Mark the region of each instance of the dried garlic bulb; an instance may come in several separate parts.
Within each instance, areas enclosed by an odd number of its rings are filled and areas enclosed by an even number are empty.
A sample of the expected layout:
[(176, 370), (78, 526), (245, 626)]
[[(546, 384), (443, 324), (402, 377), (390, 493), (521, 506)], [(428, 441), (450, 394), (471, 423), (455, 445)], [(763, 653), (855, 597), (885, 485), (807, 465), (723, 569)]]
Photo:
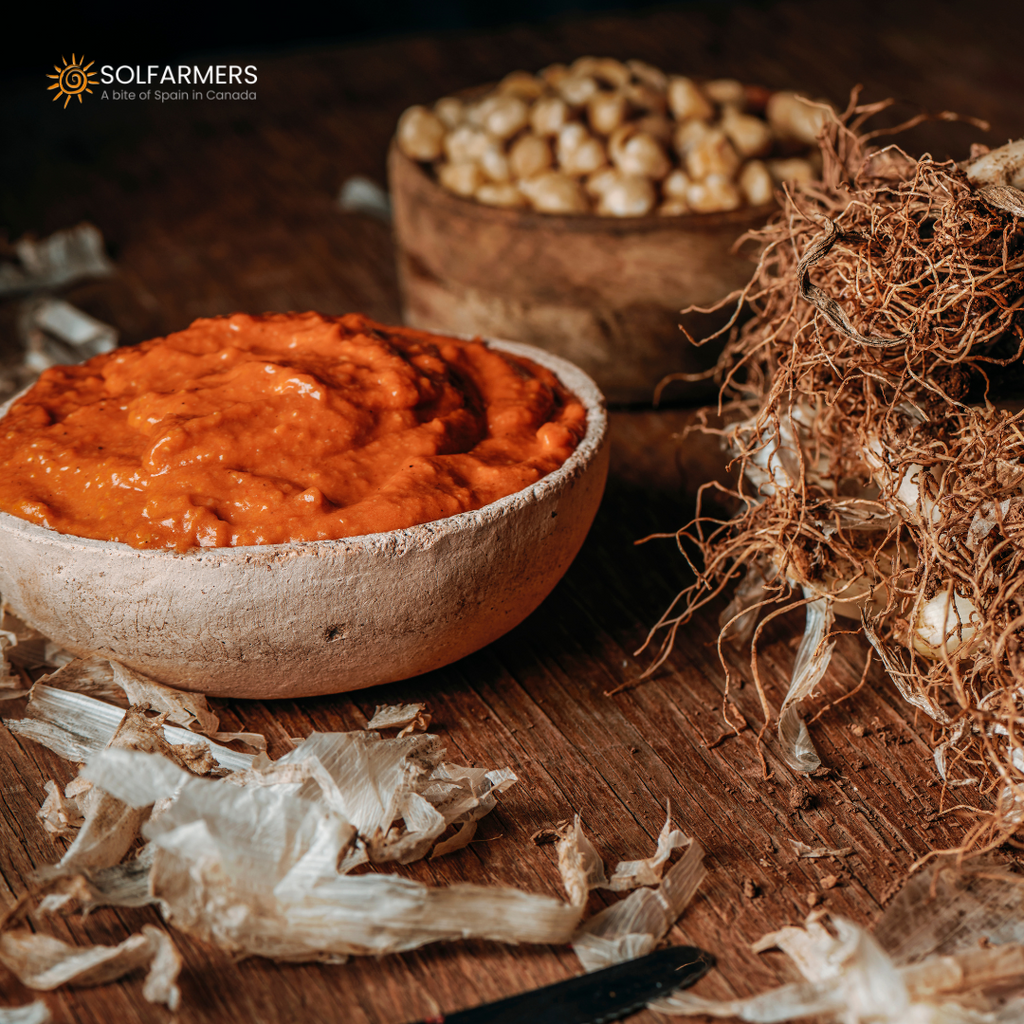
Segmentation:
[(431, 165), (442, 187), (487, 205), (515, 207), (526, 204), (538, 211), (557, 213), (595, 213), (608, 216), (680, 215), (770, 205), (778, 182), (815, 178), (820, 162), (815, 139), (830, 114), (828, 108), (791, 92), (771, 93), (726, 77), (702, 82), (680, 75), (669, 75), (649, 64), (587, 55), (568, 65), (555, 63), (534, 74), (515, 70), (489, 92), (471, 100), (444, 96), (431, 109), (416, 105), (402, 115), (396, 136), (397, 147), (411, 159)]

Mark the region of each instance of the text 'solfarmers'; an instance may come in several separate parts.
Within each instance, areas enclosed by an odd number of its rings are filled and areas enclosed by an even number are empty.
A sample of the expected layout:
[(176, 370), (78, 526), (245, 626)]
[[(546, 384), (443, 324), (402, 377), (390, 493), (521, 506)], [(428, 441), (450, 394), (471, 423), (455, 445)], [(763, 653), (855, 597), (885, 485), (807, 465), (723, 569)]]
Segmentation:
[(251, 64), (244, 66), (231, 64), (227, 65), (209, 65), (203, 68), (193, 65), (161, 65), (152, 64), (145, 66), (121, 65), (116, 68), (112, 65), (103, 65), (100, 69), (101, 83), (105, 85), (117, 84), (124, 85), (132, 84), (143, 85), (160, 84), (183, 85), (216, 84), (220, 85), (241, 84), (253, 85), (257, 83), (257, 67)]

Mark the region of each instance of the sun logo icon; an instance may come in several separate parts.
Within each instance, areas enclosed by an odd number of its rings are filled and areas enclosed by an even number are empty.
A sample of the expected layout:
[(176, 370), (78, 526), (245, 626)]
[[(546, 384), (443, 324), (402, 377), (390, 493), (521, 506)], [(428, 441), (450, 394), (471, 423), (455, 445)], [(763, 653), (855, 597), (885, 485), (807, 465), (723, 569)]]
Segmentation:
[(57, 80), (53, 84), (47, 87), (48, 91), (57, 90), (54, 101), (59, 101), (63, 96), (65, 110), (72, 97), (76, 96), (81, 104), (83, 92), (93, 93), (90, 86), (96, 84), (95, 73), (89, 70), (95, 62), (84, 63), (84, 56), (78, 60), (74, 54), (70, 63), (62, 55), (63, 67), (55, 63), (54, 68), (57, 73), (47, 75), (48, 78)]

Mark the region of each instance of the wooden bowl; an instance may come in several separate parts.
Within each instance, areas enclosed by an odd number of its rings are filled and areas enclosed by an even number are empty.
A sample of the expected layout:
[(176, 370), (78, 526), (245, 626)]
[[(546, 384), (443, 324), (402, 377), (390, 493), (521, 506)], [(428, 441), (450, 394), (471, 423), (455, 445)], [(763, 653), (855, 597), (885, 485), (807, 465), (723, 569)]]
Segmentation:
[[(678, 328), (682, 323), (698, 340), (712, 333), (731, 315), (679, 314), (688, 305), (708, 306), (748, 282), (755, 267), (749, 256), (732, 250), (742, 232), (762, 225), (775, 208), (774, 204), (717, 214), (623, 218), (590, 215), (563, 216), (491, 207), (451, 194), (393, 144), (388, 158), (403, 317), (412, 326), (444, 332), (512, 338), (542, 347), (575, 363), (592, 376), (611, 403), (651, 402), (654, 388), (667, 373), (700, 371), (714, 364), (721, 345), (692, 346)], [(707, 394), (711, 386), (674, 384), (670, 396), (696, 399)]]
[(580, 549), (600, 503), (609, 464), (604, 401), (593, 380), (567, 361), (529, 346), (489, 340), (494, 348), (528, 358), (552, 371), (587, 409), (587, 434), (566, 463), (531, 486), (482, 508), (411, 528), (341, 540), (196, 550), (148, 550), (61, 534), (0, 512), (0, 594), (18, 616), (78, 656), (96, 655), (121, 662), (168, 685), (218, 696), (268, 699), (342, 692), (405, 678), (444, 666), (486, 645), (520, 623), (549, 594)]

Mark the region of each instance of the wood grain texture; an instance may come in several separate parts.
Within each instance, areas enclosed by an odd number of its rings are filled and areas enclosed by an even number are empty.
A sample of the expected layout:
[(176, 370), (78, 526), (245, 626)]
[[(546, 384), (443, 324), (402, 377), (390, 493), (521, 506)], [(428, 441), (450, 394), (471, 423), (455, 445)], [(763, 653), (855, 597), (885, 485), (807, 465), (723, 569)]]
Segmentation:
[[(761, 714), (750, 682), (730, 694), (749, 729), (723, 738), (723, 674), (714, 646), (717, 606), (687, 629), (669, 663), (654, 679), (609, 697), (604, 692), (636, 680), (650, 659), (634, 653), (688, 574), (671, 540), (635, 541), (682, 526), (692, 511), (695, 488), (723, 468), (713, 441), (677, 437), (691, 413), (616, 412), (611, 484), (590, 536), (568, 574), (535, 614), (498, 642), (449, 668), (377, 690), (300, 701), (216, 702), (224, 727), (265, 731), (274, 757), (310, 731), (361, 728), (379, 703), (426, 699), (453, 761), (510, 765), (521, 777), (463, 852), (397, 870), (433, 885), (472, 880), (561, 895), (553, 847), (532, 845), (531, 834), (576, 812), (608, 861), (649, 851), (671, 799), (679, 826), (697, 835), (708, 851), (709, 877), (670, 939), (703, 945), (719, 956), (719, 968), (700, 984), (704, 994), (747, 994), (795, 976), (780, 953), (753, 955), (749, 945), (767, 930), (802, 920), (811, 897), (863, 924), (873, 921), (919, 855), (957, 843), (971, 815), (942, 809), (977, 800), (969, 791), (942, 792), (931, 764), (928, 723), (908, 709), (876, 666), (855, 696), (825, 711), (810, 729), (828, 770), (802, 779), (783, 766), (770, 733), (763, 747), (771, 777), (765, 781), (755, 742)], [(195, 316), (243, 310), (355, 310), (392, 322), (399, 316), (393, 249), (386, 225), (335, 208), (337, 188), (352, 173), (383, 180), (387, 143), (401, 109), (509, 72), (592, 53), (644, 58), (670, 70), (799, 88), (840, 101), (860, 81), (869, 100), (894, 95), (910, 109), (959, 110), (991, 119), (993, 144), (1024, 134), (1023, 28), (1014, 4), (998, 2), (983, 21), (950, 4), (855, 2), (839, 6), (823, 2), (704, 5), (490, 32), (401, 39), (353, 48), (259, 56), (259, 100), (251, 105), (143, 105), (59, 111), (36, 81), (10, 88), (0, 107), (2, 137), (30, 139), (25, 155), (6, 149), (1, 210), (11, 240), (30, 228), (40, 235), (88, 217), (102, 229), (117, 261), (116, 277), (71, 287), (65, 296), (135, 341), (185, 326)], [(230, 1021), (397, 1024), (518, 992), (579, 972), (571, 950), (465, 942), (335, 966), (236, 962), (214, 949), (175, 934), (184, 958), (182, 1024)], [(64, 849), (35, 819), (47, 779), (70, 780), (73, 766), (0, 728), (0, 902), (8, 907)], [(170, 1014), (143, 1001), (139, 975), (117, 984), (44, 995), (58, 1022), (167, 1022)], [(800, 613), (765, 630), (759, 663), (774, 705), (781, 701), (802, 625)], [(56, 933), (80, 941), (116, 941), (158, 915), (145, 911), (105, 911), (55, 926)], [(808, 718), (856, 686), (867, 650), (860, 637), (844, 636)], [(978, 131), (946, 123), (921, 125), (906, 141), (907, 148), (962, 155)], [(799, 859), (792, 841), (854, 850), (837, 861)], [(24, 1003), (33, 996), (0, 970), (0, 1006)], [(749, 682), (748, 652), (728, 650), (736, 677)], [(0, 312), (8, 352), (17, 308), (8, 302)], [(597, 892), (591, 911), (617, 898)], [(840, 876), (837, 888), (820, 889), (828, 874)], [(641, 1012), (634, 1024), (663, 1019)]]

